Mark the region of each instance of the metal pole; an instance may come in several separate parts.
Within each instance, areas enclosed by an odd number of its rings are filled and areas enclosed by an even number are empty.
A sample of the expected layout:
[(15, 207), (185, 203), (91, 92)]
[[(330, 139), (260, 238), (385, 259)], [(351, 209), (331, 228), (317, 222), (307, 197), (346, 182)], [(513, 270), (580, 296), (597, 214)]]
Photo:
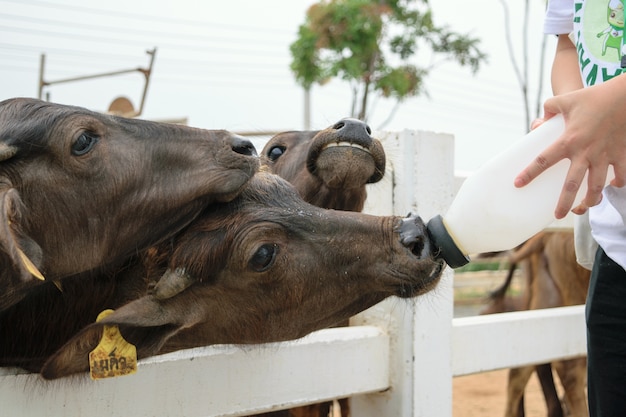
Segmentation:
[(145, 77), (145, 83), (143, 92), (139, 107), (136, 116), (138, 116), (142, 114), (147, 93), (148, 87), (155, 58), (157, 48), (155, 47), (151, 50), (145, 52), (151, 56), (150, 61), (149, 68), (146, 70), (141, 70)]
[(125, 74), (135, 72), (139, 72), (143, 74), (146, 80), (139, 109), (134, 116), (138, 116), (142, 113), (147, 92), (150, 77), (156, 53), (156, 47), (145, 52), (151, 56), (149, 68), (147, 69), (141, 67), (130, 69), (97, 74), (75, 77), (51, 81), (45, 81), (44, 76), (45, 54), (41, 54), (39, 82), (39, 91), (38, 96), (40, 100), (42, 98), (43, 90), (45, 86), (83, 80), (98, 78), (108, 76)]
[(310, 130), (311, 126), (310, 113), (310, 88), (305, 88), (304, 91), (304, 130)]
[(53, 81), (45, 82), (44, 81), (44, 85), (52, 85), (70, 82), (91, 79), (103, 77), (108, 76), (118, 75), (135, 72), (142, 72), (146, 70), (140, 68), (129, 69), (97, 74), (91, 75), (81, 76), (63, 79)]
[(43, 88), (45, 83), (44, 82), (43, 78), (45, 63), (45, 55), (43, 52), (40, 57), (40, 66), (39, 77), (38, 94), (38, 98), (42, 100)]

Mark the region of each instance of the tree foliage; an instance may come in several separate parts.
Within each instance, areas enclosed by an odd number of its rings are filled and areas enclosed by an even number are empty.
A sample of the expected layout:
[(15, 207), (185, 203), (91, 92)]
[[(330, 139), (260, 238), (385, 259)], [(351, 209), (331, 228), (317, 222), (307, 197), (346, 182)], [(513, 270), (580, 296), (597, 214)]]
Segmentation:
[[(406, 98), (426, 93), (424, 81), (430, 70), (442, 62), (452, 60), (463, 66), (469, 66), (474, 73), (486, 59), (486, 55), (479, 49), (479, 40), (453, 31), (447, 25), (435, 25), (428, 0), (322, 0), (309, 8), (304, 22), (299, 28), (298, 37), (290, 46), (292, 57), (291, 68), (299, 84), (308, 90), (316, 83), (322, 85), (331, 79), (338, 78), (350, 83), (353, 93), (352, 116), (367, 121), (369, 99), (372, 94), (395, 99), (397, 104)], [(417, 53), (428, 58), (417, 64)]]

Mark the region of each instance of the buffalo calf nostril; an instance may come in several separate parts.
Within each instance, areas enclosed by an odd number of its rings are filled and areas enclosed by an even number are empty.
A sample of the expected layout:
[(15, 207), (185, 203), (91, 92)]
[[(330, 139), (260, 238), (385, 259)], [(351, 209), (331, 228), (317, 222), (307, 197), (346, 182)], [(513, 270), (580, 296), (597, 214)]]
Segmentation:
[(333, 125), (333, 129), (338, 130), (342, 129), (345, 125), (346, 124), (342, 121), (340, 121)]
[(415, 241), (411, 247), (411, 252), (416, 256), (421, 258), (424, 257), (424, 252), (425, 246), (423, 238), (420, 238)]
[(344, 118), (333, 126), (334, 129), (338, 131), (341, 137), (358, 139), (356, 138), (368, 138), (371, 134), (371, 130), (369, 126), (364, 122), (358, 119), (350, 118)]
[(246, 139), (240, 138), (233, 138), (232, 145), (232, 150), (239, 154), (250, 156), (258, 156), (256, 149), (252, 143), (252, 142)]
[(420, 232), (420, 231), (415, 225), (411, 218), (403, 219), (399, 230), (400, 234), (401, 242), (404, 246), (409, 247), (413, 245), (416, 241)]
[(420, 258), (425, 258), (430, 256), (430, 244), (425, 233), (425, 228), (423, 222), (420, 217), (412, 214), (409, 214), (406, 218), (402, 219), (398, 229), (402, 245), (410, 249), (414, 255)]

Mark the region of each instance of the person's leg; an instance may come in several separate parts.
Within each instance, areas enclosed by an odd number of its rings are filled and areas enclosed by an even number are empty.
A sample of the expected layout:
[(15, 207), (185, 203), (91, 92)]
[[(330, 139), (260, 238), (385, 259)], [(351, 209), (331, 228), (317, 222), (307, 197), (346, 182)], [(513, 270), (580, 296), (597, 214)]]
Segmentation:
[(588, 357), (588, 393), (590, 417), (621, 417), (626, 416), (626, 271), (606, 256), (603, 250), (599, 248), (591, 275), (586, 307)]

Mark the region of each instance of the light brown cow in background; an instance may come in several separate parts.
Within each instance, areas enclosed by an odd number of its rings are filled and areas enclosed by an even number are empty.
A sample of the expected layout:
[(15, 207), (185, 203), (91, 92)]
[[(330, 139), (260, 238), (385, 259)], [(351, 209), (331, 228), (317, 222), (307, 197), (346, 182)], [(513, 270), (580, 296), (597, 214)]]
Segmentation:
[[(522, 264), (526, 283), (522, 297), (517, 300), (505, 297), (506, 289), (510, 283), (510, 275), (503, 287), (493, 293), (490, 305), (485, 308), (481, 314), (486, 314), (509, 311), (546, 308), (584, 304), (588, 288), (590, 272), (576, 262), (573, 231), (543, 231), (534, 236), (510, 254), (511, 265)], [(585, 389), (586, 385), (586, 358), (575, 358), (566, 360), (552, 362), (564, 389), (565, 404), (572, 417), (588, 417)], [(506, 417), (519, 417), (524, 390), (536, 366), (528, 366), (510, 369), (507, 391)], [(548, 397), (549, 417), (562, 416), (562, 411), (555, 406), (554, 398)], [(546, 377), (552, 378), (552, 373), (539, 373), (545, 395)]]

